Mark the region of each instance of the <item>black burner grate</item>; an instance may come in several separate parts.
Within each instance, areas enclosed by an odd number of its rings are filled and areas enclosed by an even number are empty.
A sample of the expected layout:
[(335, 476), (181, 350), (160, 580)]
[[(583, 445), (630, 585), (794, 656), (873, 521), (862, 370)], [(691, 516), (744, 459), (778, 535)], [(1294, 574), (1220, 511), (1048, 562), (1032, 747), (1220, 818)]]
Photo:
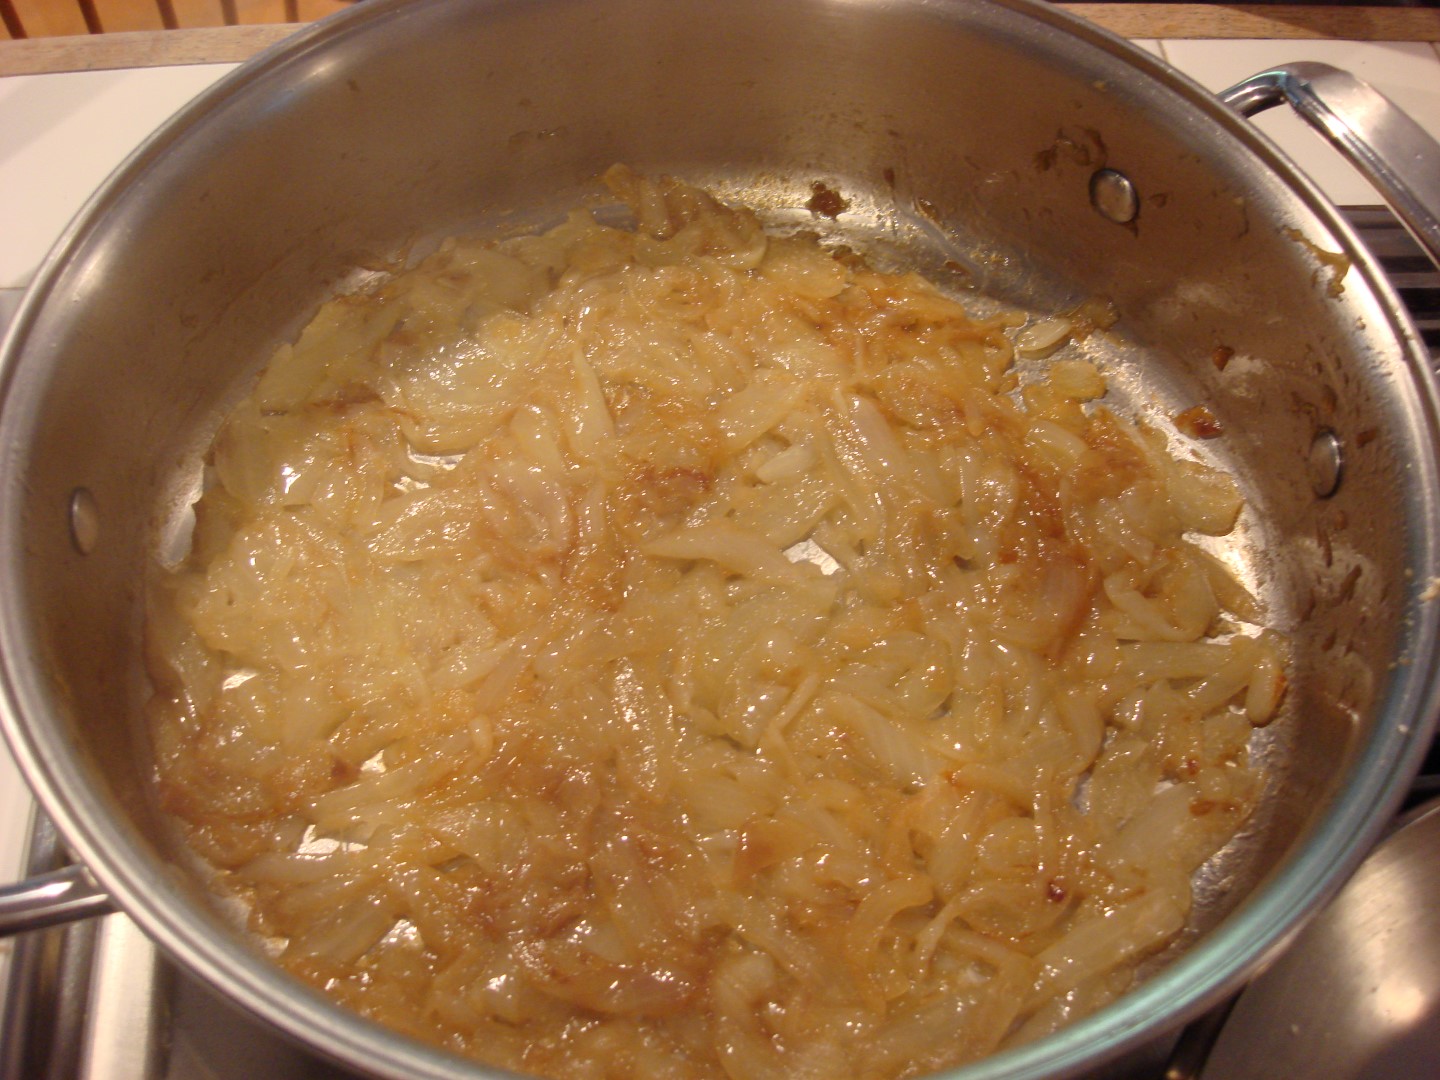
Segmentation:
[(1399, 293), (1436, 362), (1435, 366), (1440, 369), (1440, 271), (1387, 208), (1366, 206), (1345, 208), (1343, 212), (1372, 254), (1377, 258), (1390, 281)]

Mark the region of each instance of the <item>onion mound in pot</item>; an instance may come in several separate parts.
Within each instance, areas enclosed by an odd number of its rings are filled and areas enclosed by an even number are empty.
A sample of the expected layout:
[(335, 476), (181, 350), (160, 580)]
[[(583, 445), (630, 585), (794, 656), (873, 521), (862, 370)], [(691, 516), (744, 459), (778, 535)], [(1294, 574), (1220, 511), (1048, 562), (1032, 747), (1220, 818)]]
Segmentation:
[(287, 969), (374, 1020), (489, 1063), (556, 1077), (890, 1077), (920, 1074), (1039, 1036), (1113, 998), (1187, 923), (1193, 871), (1238, 831), (1258, 796), (1246, 742), (1283, 693), (1283, 644), (1227, 569), (1186, 537), (1229, 532), (1242, 506), (1227, 475), (1168, 455), (1163, 437), (1099, 405), (1106, 383), (1091, 363), (1055, 358), (1023, 384), (1012, 369), (1017, 316), (980, 319), (918, 275), (882, 273), (807, 236), (767, 235), (754, 216), (673, 181), (650, 182), (617, 167), (606, 178), (639, 223), (619, 230), (579, 210), (551, 232), (498, 242), (458, 239), (371, 292), (334, 299), (273, 362), (215, 439), (189, 560), (155, 584), (149, 627), (160, 799)]

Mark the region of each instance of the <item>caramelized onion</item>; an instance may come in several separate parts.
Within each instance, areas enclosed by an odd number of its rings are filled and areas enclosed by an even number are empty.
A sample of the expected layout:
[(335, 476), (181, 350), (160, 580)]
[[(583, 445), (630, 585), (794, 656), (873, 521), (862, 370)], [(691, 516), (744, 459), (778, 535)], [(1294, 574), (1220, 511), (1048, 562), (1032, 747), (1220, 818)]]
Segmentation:
[(639, 225), (609, 228), (581, 210), (547, 233), (495, 242), (459, 238), (373, 291), (333, 301), (273, 363), (217, 436), (190, 559), (156, 583), (149, 637), (161, 798), (288, 969), (377, 1021), (499, 1066), (556, 1077), (901, 1076), (953, 1065), (1043, 1033), (1122, 993), (1139, 961), (1167, 945), (1187, 921), (1191, 874), (1240, 827), (1259, 787), (1245, 750), (1250, 727), (1273, 716), (1284, 688), (1284, 640), (1222, 619), (1259, 620), (1260, 606), (1187, 532), (1225, 534), (1242, 510), (1234, 482), (1209, 466), (1171, 459), (1162, 436), (1105, 408), (1105, 378), (1065, 344), (1115, 320), (1110, 306), (1032, 321), (1017, 347), (1056, 357), (1017, 390), (1011, 334), (1024, 317), (977, 318), (917, 275), (881, 273), (806, 236), (768, 236), (754, 215), (691, 188), (614, 169), (608, 179)]

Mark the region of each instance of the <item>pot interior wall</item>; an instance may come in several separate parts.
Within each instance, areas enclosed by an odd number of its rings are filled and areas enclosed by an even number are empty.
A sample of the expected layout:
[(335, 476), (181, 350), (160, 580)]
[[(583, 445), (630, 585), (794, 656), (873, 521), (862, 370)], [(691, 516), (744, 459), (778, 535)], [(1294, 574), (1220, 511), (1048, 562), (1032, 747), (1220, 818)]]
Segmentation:
[[(1265, 149), (1240, 141), (1215, 108), (1188, 103), (1155, 63), (1052, 16), (992, 5), (670, 0), (540, 0), (529, 3), (369, 3), (227, 81), (144, 149), (73, 233), (17, 333), (4, 420), (8, 663), (54, 784), (72, 791), (109, 868), (147, 876), (174, 850), (153, 807), (142, 711), (141, 583), (160, 550), (174, 546), (211, 431), (263, 361), (330, 294), (454, 231), (510, 232), (543, 224), (598, 188), (595, 177), (614, 161), (703, 183), (761, 208), (775, 222), (845, 237), (883, 260), (919, 263), (953, 286), (1043, 312), (1106, 296), (1122, 319), (1084, 346), (1111, 378), (1120, 407), (1145, 411), (1163, 431), (1179, 408), (1205, 403), (1227, 434), (1201, 445), (1174, 434), (1178, 448), (1234, 469), (1250, 498), (1242, 530), (1224, 550), (1295, 643), (1286, 713), (1257, 744), (1270, 769), (1270, 796), (1253, 830), (1218, 861), (1203, 888), (1197, 930), (1224, 916), (1313, 829), (1351, 773), (1407, 647), (1404, 611), (1428, 505), (1415, 494), (1415, 464), (1431, 454), (1395, 320), (1366, 265), (1339, 276), (1316, 254), (1348, 245), (1313, 198), (1266, 172)], [(1102, 167), (1122, 171), (1139, 191), (1139, 216), (1128, 226), (1105, 219), (1090, 203), (1091, 176)], [(1327, 431), (1343, 446), (1344, 476), (1333, 496), (1315, 495), (1311, 447)], [(71, 537), (70, 506), (78, 489), (93, 496), (100, 528), (92, 551), (82, 555)], [(804, 209), (818, 180), (850, 202), (833, 220)], [(163, 888), (189, 893), (187, 877)]]

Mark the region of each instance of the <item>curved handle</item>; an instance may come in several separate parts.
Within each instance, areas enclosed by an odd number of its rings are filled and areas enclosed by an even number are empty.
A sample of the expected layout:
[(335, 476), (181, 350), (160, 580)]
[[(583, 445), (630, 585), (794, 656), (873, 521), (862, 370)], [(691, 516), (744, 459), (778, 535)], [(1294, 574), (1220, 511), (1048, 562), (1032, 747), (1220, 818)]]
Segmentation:
[(0, 889), (0, 937), (109, 913), (114, 910), (109, 898), (82, 865), (73, 865)]
[(1440, 144), (1374, 87), (1346, 72), (1322, 63), (1296, 62), (1264, 71), (1220, 93), (1220, 100), (1247, 117), (1277, 105), (1288, 104), (1321, 133), (1373, 183), (1433, 261), (1440, 265)]

